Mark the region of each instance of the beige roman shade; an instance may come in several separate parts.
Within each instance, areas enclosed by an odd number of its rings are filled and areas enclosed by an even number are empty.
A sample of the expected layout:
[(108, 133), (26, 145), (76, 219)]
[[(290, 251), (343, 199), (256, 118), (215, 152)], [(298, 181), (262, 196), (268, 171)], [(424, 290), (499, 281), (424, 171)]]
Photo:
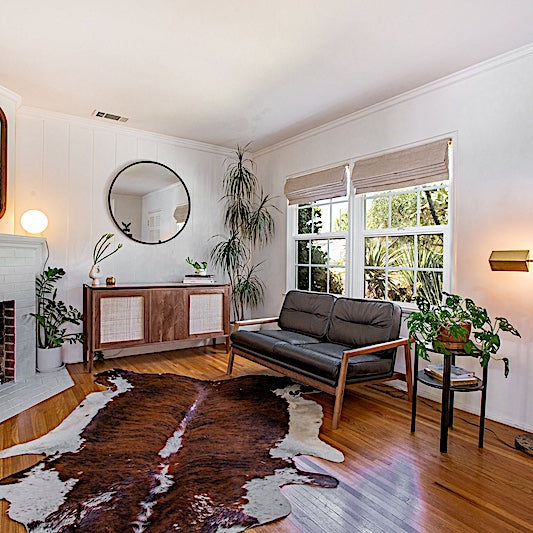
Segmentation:
[(356, 161), (352, 173), (351, 181), (356, 194), (395, 189), (425, 184), (449, 179), (448, 166), (448, 144), (451, 139), (444, 139), (432, 143)]
[(288, 200), (290, 205), (309, 202), (342, 196), (347, 194), (346, 165), (343, 165), (309, 174), (293, 178), (288, 178), (285, 183), (284, 192)]
[(173, 215), (176, 222), (177, 223), (183, 223), (186, 221), (189, 210), (189, 205), (187, 204), (182, 204), (184, 205), (179, 205), (176, 207)]

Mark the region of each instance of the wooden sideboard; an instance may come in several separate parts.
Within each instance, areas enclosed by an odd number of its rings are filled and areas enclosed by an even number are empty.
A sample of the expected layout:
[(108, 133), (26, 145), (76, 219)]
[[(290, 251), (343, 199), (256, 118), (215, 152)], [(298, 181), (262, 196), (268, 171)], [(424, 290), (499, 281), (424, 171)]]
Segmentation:
[(230, 322), (230, 286), (223, 284), (196, 285), (177, 283), (149, 283), (145, 284), (129, 284), (110, 286), (83, 286), (84, 333), (84, 364), (89, 364), (89, 372), (93, 371), (93, 354), (95, 350), (114, 349), (168, 343), (183, 340), (226, 337), (226, 351), (229, 346)]

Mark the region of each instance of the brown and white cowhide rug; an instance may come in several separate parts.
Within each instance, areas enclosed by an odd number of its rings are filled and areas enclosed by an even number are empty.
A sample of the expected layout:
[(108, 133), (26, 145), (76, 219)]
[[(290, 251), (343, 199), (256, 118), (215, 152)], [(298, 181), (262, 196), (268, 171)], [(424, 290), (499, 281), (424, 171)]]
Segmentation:
[(291, 459), (298, 454), (308, 454), (338, 462), (343, 460), (343, 454), (317, 438), (323, 413), (320, 405), (299, 395), (300, 386), (287, 379), (268, 376), (251, 376), (219, 381), (204, 381), (176, 375), (139, 374), (121, 370), (111, 370), (98, 375), (97, 382), (108, 386), (107, 390), (90, 394), (58, 427), (39, 439), (1, 451), (0, 458), (24, 454), (46, 454), (45, 458), (33, 467), (0, 481), (0, 498), (10, 502), (8, 515), (32, 532), (170, 532), (237, 532), (290, 514), (290, 505), (278, 489), (285, 484), (304, 483), (328, 487), (337, 487), (337, 480), (331, 476), (299, 471)]

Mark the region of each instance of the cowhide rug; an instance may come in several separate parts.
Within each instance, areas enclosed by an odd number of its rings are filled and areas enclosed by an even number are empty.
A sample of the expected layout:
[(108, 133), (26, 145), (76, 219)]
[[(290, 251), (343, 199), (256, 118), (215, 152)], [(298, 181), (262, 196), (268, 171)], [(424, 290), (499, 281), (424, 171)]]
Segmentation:
[(97, 382), (108, 386), (107, 390), (90, 394), (58, 427), (39, 439), (1, 451), (0, 458), (24, 454), (46, 454), (45, 458), (35, 466), (0, 481), (0, 498), (10, 502), (9, 516), (32, 532), (170, 532), (237, 532), (290, 514), (290, 505), (278, 489), (285, 484), (304, 483), (334, 488), (338, 483), (334, 477), (298, 470), (291, 459), (298, 454), (308, 454), (338, 462), (343, 460), (343, 454), (317, 438), (323, 413), (320, 405), (299, 395), (300, 386), (287, 379), (268, 376), (252, 376), (220, 381), (202, 381), (172, 374), (156, 375), (113, 370), (97, 375)]

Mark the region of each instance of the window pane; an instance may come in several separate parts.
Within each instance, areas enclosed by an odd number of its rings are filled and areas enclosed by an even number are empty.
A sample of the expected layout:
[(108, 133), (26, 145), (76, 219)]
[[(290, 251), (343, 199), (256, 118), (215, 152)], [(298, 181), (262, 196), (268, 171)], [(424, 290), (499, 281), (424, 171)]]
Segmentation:
[(420, 202), (421, 206), (420, 219), (420, 224), (424, 226), (433, 225), (446, 225), (448, 222), (448, 191), (446, 187), (445, 189), (431, 190), (422, 190), (420, 193)]
[(398, 194), (391, 197), (391, 227), (401, 228), (402, 227), (411, 227), (417, 225), (417, 192), (409, 192), (411, 193)]
[(365, 297), (369, 298), (384, 299), (385, 297), (386, 275), (385, 270), (371, 269), (365, 269)]
[(298, 240), (297, 243), (297, 263), (302, 264), (309, 264), (309, 251), (310, 245), (309, 241)]
[(330, 232), (330, 208), (329, 204), (327, 205), (313, 206), (313, 233), (321, 233)]
[(386, 195), (385, 197), (369, 198), (365, 198), (365, 225), (366, 229), (379, 229), (388, 227), (389, 203), (389, 199)]
[(333, 294), (345, 294), (345, 268), (330, 268), (329, 271), (329, 282), (330, 288), (329, 292)]
[(428, 299), (431, 304), (440, 304), (442, 299), (443, 279), (443, 272), (425, 271), (418, 271), (417, 276), (417, 295), (423, 296)]
[(380, 266), (384, 267), (386, 264), (386, 237), (366, 237), (365, 240), (365, 266)]
[(312, 207), (306, 207), (298, 209), (298, 234), (307, 234), (312, 232), (312, 222), (311, 218), (312, 214)]
[(414, 266), (414, 236), (410, 235), (405, 236), (389, 237), (389, 266), (412, 267)]
[(333, 220), (332, 230), (333, 232), (348, 231), (348, 202), (343, 202), (341, 203), (336, 203), (332, 204), (332, 222)]
[(303, 290), (308, 291), (309, 289), (309, 268), (305, 267), (297, 267), (297, 281), (296, 285), (299, 290)]
[(346, 239), (331, 239), (329, 242), (329, 261), (331, 265), (346, 265)]
[(318, 292), (327, 292), (327, 269), (324, 267), (311, 267), (311, 291)]
[(388, 278), (388, 299), (393, 301), (402, 302), (412, 302), (414, 293), (413, 282), (413, 276), (414, 274), (412, 270), (402, 271), (404, 270), (390, 270)]
[(443, 245), (443, 234), (436, 234), (432, 235), (420, 235), (418, 238), (418, 268), (443, 268), (443, 254), (444, 250)]
[(310, 240), (311, 246), (310, 250), (311, 254), (311, 264), (326, 264), (328, 255), (328, 240)]

